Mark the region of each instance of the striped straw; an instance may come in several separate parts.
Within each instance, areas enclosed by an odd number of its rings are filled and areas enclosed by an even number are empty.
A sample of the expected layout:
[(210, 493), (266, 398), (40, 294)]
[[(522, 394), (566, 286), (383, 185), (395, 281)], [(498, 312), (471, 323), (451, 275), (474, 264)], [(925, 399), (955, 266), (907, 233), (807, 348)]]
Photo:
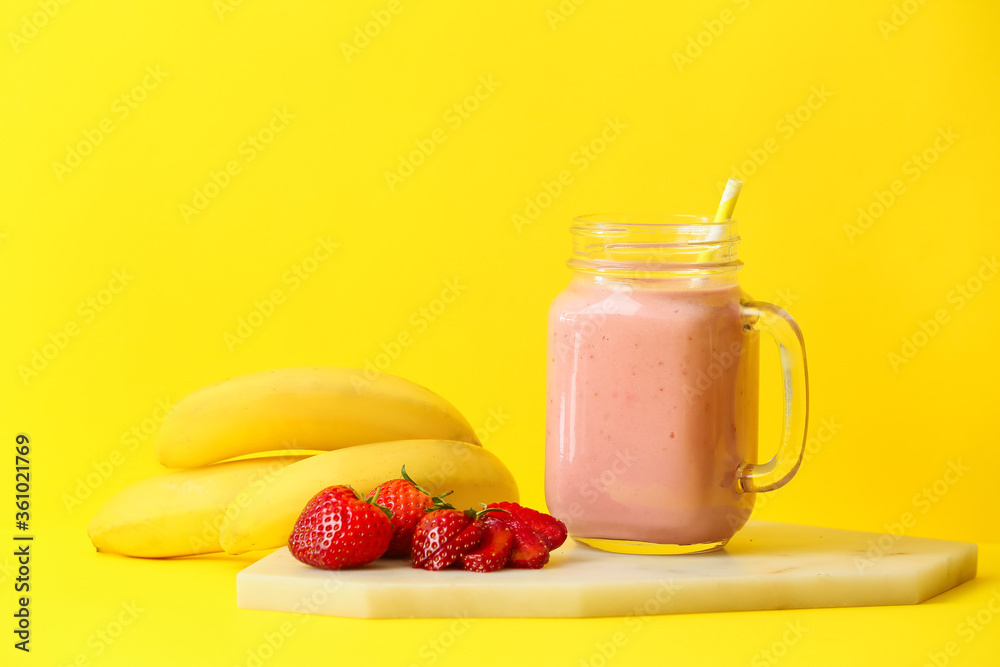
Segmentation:
[(743, 182), (734, 178), (730, 178), (727, 182), (714, 222), (718, 223), (727, 221), (731, 218), (741, 190)]

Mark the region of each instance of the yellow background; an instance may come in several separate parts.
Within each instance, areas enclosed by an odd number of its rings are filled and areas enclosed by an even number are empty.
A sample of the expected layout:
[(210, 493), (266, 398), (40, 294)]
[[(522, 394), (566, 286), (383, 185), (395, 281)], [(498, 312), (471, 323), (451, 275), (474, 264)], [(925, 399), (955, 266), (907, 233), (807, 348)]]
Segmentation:
[[(215, 558), (155, 564), (95, 556), (84, 534), (87, 518), (117, 489), (158, 471), (151, 448), (159, 407), (220, 378), (266, 368), (318, 364), (364, 366), (406, 331), (414, 338), (384, 369), (435, 389), (484, 429), (492, 410), (505, 416), (486, 443), (513, 469), (528, 503), (542, 503), (544, 311), (567, 280), (568, 225), (573, 215), (598, 211), (713, 212), (726, 176), (747, 177), (737, 213), (743, 229), (744, 288), (793, 312), (806, 336), (812, 394), (811, 453), (795, 481), (759, 504), (758, 518), (882, 531), (911, 511), (914, 535), (1000, 543), (994, 477), (1000, 465), (995, 423), (1000, 281), (985, 279), (1000, 241), (995, 211), (1000, 55), (993, 31), (1000, 17), (996, 3), (898, 2), (798, 3), (718, 0), (694, 3), (459, 3), (377, 2), (289, 3), (261, 0), (146, 4), (9, 0), (0, 11), (0, 203), (2, 438), (28, 432), (33, 444), (33, 527), (39, 536), (34, 626), (38, 650), (22, 661), (67, 665), (80, 653), (100, 664), (238, 664), (283, 617), (235, 610), (232, 576), (251, 559)], [(838, 649), (872, 662), (900, 657), (916, 665), (996, 589), (997, 553), (986, 549), (979, 580), (919, 608), (709, 615), (656, 619), (612, 660), (625, 663), (653, 656), (747, 663), (795, 618), (815, 629), (795, 649), (797, 659), (834, 663)], [(267, 664), (313, 664), (319, 655), (359, 661), (379, 647), (372, 664), (428, 664), (419, 647), (449, 627), (444, 621), (366, 623), (315, 618)], [(551, 664), (580, 664), (621, 619), (477, 622), (437, 664), (505, 663), (509, 647), (522, 643)], [(86, 640), (130, 599), (147, 609), (113, 646), (97, 656)], [(762, 374), (762, 443), (777, 440), (779, 398), (773, 351)], [(239, 345), (226, 338), (277, 288), (284, 301)], [(952, 664), (979, 664), (1000, 653), (995, 634), (966, 647)], [(423, 329), (417, 324), (448, 283), (458, 281), (460, 296)], [(429, 140), (435, 146), (400, 184), (385, 177)], [(214, 176), (226, 183), (196, 216), (187, 211)], [(565, 169), (572, 179), (554, 198), (538, 197)], [(338, 246), (326, 261), (309, 264), (320, 238)], [(79, 484), (111, 461), (112, 471), (94, 487)], [(597, 140), (610, 122), (621, 129), (605, 146)], [(249, 135), (271, 140), (250, 158)], [(920, 344), (902, 364), (904, 339)], [(877, 214), (858, 228), (859, 208)], [(296, 284), (295, 269), (316, 267)], [(4, 572), (5, 606), (14, 598)]]

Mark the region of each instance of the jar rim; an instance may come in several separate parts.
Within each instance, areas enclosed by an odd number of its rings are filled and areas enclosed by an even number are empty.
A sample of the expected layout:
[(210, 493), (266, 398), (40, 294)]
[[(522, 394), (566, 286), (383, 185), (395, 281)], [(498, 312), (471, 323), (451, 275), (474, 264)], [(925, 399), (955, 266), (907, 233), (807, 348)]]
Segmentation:
[(710, 216), (660, 213), (611, 213), (576, 216), (572, 224), (573, 250), (568, 266), (575, 270), (591, 273), (613, 273), (617, 275), (640, 275), (656, 278), (676, 275), (726, 273), (738, 270), (742, 264), (737, 257), (737, 247), (740, 241), (737, 222), (732, 219), (716, 222)]
[(599, 226), (648, 227), (682, 227), (695, 225), (700, 226), (705, 225), (722, 227), (736, 224), (736, 220), (732, 218), (722, 221), (715, 221), (713, 217), (708, 215), (688, 214), (652, 213), (629, 213), (608, 212), (579, 215), (573, 218), (574, 225)]

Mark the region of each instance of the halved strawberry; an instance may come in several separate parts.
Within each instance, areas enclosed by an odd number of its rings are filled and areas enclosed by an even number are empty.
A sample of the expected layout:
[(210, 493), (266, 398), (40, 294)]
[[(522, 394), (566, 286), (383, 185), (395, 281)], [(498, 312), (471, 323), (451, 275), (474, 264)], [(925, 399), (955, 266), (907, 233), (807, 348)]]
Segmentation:
[(544, 566), (549, 560), (549, 550), (546, 544), (539, 535), (535, 533), (527, 523), (509, 511), (495, 513), (495, 517), (506, 524), (513, 534), (513, 548), (508, 561), (508, 565), (514, 568), (531, 569), (538, 569)]
[(439, 570), (448, 567), (469, 551), (477, 547), (483, 535), (483, 524), (475, 510), (462, 511), (452, 508), (432, 511), (426, 514), (417, 526), (413, 538), (411, 553), (413, 567), (429, 570)]
[(492, 572), (502, 569), (507, 563), (513, 548), (514, 536), (512, 531), (502, 519), (491, 515), (482, 519), (484, 528), (483, 535), (478, 548), (465, 554), (461, 558), (463, 568), (470, 571), (481, 572)]
[(567, 528), (563, 522), (548, 514), (511, 502), (497, 502), (488, 504), (487, 508), (496, 508), (505, 510), (525, 523), (544, 541), (549, 550), (554, 550), (563, 544), (567, 537)]

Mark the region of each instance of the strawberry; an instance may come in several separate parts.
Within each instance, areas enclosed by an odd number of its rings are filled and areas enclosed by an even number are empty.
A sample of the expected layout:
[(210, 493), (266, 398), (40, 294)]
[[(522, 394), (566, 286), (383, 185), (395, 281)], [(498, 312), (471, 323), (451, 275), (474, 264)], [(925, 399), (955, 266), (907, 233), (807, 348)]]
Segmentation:
[(322, 490), (308, 502), (299, 517), (288, 540), (288, 548), (295, 558), (306, 564), (325, 569), (339, 569), (366, 564), (373, 561), (383, 554), (388, 546), (392, 535), (391, 511), (372, 500), (365, 500), (349, 486), (331, 486)]
[(392, 537), (384, 556), (389, 557), (406, 557), (410, 555), (414, 531), (420, 520), (431, 510), (449, 507), (442, 499), (451, 492), (437, 496), (433, 496), (414, 482), (407, 474), (404, 465), (401, 471), (401, 478), (387, 481), (379, 485), (369, 494), (369, 498), (378, 497), (380, 505), (389, 508), (392, 512)]
[(532, 530), (529, 524), (510, 511), (496, 513), (496, 518), (506, 524), (513, 534), (513, 547), (507, 564), (513, 568), (532, 569), (539, 569), (549, 561), (549, 549), (541, 537)]
[(480, 572), (492, 572), (502, 569), (507, 563), (513, 547), (514, 538), (513, 533), (503, 520), (494, 516), (487, 516), (482, 520), (484, 528), (482, 540), (477, 548), (461, 556), (462, 567), (466, 570)]
[(563, 522), (548, 514), (511, 502), (495, 502), (486, 507), (505, 510), (525, 523), (538, 535), (550, 550), (554, 550), (563, 544), (567, 537), (567, 528)]
[(429, 570), (440, 570), (454, 563), (463, 555), (477, 547), (483, 535), (484, 526), (479, 513), (471, 509), (463, 511), (452, 508), (431, 511), (422, 518), (414, 532), (411, 553), (413, 567)]

